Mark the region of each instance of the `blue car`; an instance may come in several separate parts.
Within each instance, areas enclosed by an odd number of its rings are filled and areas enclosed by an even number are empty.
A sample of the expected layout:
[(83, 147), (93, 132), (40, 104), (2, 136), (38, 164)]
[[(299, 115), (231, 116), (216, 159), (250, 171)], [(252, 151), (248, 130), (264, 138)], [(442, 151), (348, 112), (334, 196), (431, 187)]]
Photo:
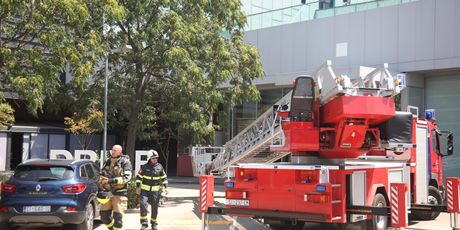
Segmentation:
[(14, 229), (20, 226), (54, 226), (71, 225), (78, 230), (88, 230), (93, 229), (93, 223), (94, 219), (99, 217), (99, 204), (96, 199), (96, 194), (98, 190), (99, 168), (94, 162), (87, 160), (69, 161), (71, 160), (46, 160), (39, 159), (35, 160), (29, 160), (21, 164), (16, 168), (12, 177), (1, 186), (0, 212), (0, 230)]

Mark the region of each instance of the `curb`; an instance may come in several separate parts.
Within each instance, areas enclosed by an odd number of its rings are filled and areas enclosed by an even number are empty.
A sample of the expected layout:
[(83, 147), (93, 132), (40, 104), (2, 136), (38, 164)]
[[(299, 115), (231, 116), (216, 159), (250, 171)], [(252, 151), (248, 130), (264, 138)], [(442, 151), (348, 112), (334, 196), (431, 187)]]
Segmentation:
[[(172, 178), (168, 178), (168, 183), (173, 184), (194, 184), (199, 185), (199, 179), (195, 179), (195, 178), (192, 180), (191, 181), (179, 180)], [(219, 178), (214, 180), (214, 184), (216, 184), (223, 185), (225, 180), (226, 179), (221, 179)]]

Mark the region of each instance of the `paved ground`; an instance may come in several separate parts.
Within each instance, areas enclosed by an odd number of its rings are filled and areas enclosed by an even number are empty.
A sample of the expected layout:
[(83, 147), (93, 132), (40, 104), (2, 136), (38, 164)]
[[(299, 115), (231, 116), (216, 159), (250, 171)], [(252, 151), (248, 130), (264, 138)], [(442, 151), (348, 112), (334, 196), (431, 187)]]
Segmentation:
[[(198, 184), (196, 179), (188, 178), (171, 178), (168, 199), (164, 206), (159, 209), (159, 230), (201, 230), (201, 215), (198, 210)], [(449, 229), (449, 214), (442, 214), (436, 221), (415, 222), (411, 222), (408, 229), (417, 230), (445, 230)], [(242, 230), (270, 230), (270, 228), (252, 219), (239, 217), (237, 220), (236, 228)], [(136, 210), (132, 210), (124, 216), (125, 229), (131, 230), (140, 228), (139, 219), (139, 212)], [(229, 229), (230, 217), (222, 216), (210, 216), (210, 222), (214, 223), (208, 228), (212, 230), (220, 230)], [(321, 226), (317, 224), (306, 224), (303, 230), (335, 230), (336, 228), (332, 226)], [(216, 185), (215, 197), (218, 202), (224, 202), (224, 192), (220, 180)], [(107, 228), (97, 221), (95, 230), (106, 230)], [(23, 227), (21, 230), (30, 230)], [(60, 228), (53, 228), (56, 230)]]

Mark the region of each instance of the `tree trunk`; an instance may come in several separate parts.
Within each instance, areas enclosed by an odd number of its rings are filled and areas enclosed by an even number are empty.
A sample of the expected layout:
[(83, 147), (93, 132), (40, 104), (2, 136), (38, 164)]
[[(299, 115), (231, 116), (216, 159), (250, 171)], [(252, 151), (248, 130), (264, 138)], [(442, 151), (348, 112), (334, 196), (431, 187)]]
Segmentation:
[(169, 164), (169, 151), (168, 149), (166, 154), (165, 161), (165, 165), (166, 163), (165, 168), (165, 173), (168, 174), (168, 170), (169, 166), (168, 168)]
[(125, 152), (129, 157), (134, 166), (135, 158), (135, 152), (136, 134), (137, 136), (135, 125), (137, 121), (137, 118), (139, 114), (139, 109), (135, 109), (131, 112), (130, 116), (127, 129), (127, 144)]
[[(136, 129), (136, 123), (138, 122), (138, 118), (144, 103), (144, 95), (147, 85), (149, 81), (150, 77), (145, 75), (143, 71), (143, 67), (140, 60), (135, 60), (137, 76), (139, 76), (137, 83), (135, 94), (133, 98), (133, 103), (134, 102), (131, 106), (131, 111), (129, 115), (128, 121), (127, 140), (126, 153), (129, 157), (134, 167), (135, 157), (135, 147), (137, 130)], [(133, 48), (133, 51), (136, 52), (137, 50), (136, 45), (130, 42)]]

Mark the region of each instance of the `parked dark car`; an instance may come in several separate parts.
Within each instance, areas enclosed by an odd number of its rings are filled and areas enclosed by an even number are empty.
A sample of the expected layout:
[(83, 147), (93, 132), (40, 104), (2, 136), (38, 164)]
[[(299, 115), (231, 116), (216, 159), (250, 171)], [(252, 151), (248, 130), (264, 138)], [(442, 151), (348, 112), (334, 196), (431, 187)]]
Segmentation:
[(99, 167), (94, 162), (87, 160), (69, 161), (71, 160), (46, 160), (29, 160), (21, 164), (16, 168), (12, 177), (1, 186), (0, 213), (0, 230), (12, 229), (22, 226), (55, 226), (70, 225), (78, 230), (86, 230), (93, 229), (93, 223), (94, 219), (99, 217), (99, 205), (96, 199), (96, 194), (98, 190)]

